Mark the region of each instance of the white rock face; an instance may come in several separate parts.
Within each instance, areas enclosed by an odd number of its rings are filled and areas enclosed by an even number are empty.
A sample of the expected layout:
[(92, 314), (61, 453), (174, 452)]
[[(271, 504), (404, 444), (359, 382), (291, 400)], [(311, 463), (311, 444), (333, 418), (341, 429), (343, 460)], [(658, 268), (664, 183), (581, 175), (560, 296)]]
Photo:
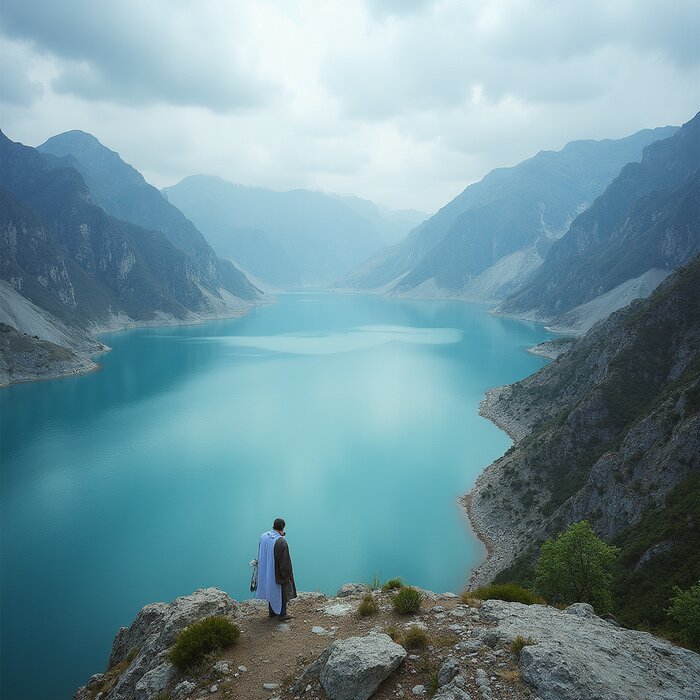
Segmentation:
[(482, 616), (498, 623), (495, 632), (504, 640), (511, 640), (518, 635), (535, 639), (537, 643), (523, 648), (520, 657), (522, 678), (536, 689), (541, 700), (563, 700), (579, 698), (594, 698), (601, 700), (697, 700), (700, 686), (700, 656), (647, 633), (619, 628), (595, 616), (591, 607), (585, 604), (573, 605), (563, 611), (549, 607), (489, 600), (483, 603), (480, 609)]
[(320, 674), (320, 681), (330, 700), (368, 700), (382, 682), (399, 666), (406, 656), (406, 650), (401, 646), (393, 642), (387, 634), (371, 633), (363, 637), (354, 637), (334, 642), (329, 649), (328, 655)]

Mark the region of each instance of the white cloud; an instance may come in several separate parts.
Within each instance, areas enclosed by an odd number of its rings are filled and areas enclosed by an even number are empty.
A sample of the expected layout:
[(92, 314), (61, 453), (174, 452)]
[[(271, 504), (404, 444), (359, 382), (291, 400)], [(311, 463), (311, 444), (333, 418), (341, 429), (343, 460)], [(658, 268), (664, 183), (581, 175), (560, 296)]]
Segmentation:
[(642, 0), (547, 2), (528, 0), (415, 0), (407, 3), (388, 0), (207, 1), (201, 3), (127, 0), (99, 3), (71, 0), (62, 3), (4, 0), (1, 11), (0, 55), (11, 68), (0, 81), (3, 126), (9, 137), (35, 146), (55, 133), (78, 127), (94, 134), (161, 187), (192, 173), (212, 173), (237, 182), (280, 189), (304, 187), (352, 193), (398, 206), (434, 210), (494, 167), (512, 165), (542, 149), (560, 148), (570, 139), (620, 137), (644, 127), (687, 121), (698, 109), (699, 85), (698, 3), (682, 0), (669, 4)]

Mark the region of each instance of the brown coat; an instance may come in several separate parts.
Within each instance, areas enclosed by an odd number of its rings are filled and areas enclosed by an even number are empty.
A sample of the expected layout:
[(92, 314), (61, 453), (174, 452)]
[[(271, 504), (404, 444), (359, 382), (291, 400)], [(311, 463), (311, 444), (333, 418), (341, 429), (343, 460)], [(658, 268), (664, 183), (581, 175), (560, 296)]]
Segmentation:
[(297, 597), (297, 593), (294, 580), (293, 569), (287, 541), (284, 537), (280, 537), (274, 544), (275, 577), (276, 583), (283, 586), (283, 594), (286, 600)]

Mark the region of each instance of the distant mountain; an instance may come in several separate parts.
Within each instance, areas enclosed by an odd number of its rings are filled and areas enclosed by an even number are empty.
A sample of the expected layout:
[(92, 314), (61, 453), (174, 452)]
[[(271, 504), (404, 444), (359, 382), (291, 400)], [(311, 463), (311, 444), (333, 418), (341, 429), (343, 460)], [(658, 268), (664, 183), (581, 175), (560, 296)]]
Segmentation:
[(83, 177), (90, 191), (91, 200), (112, 216), (148, 229), (160, 231), (195, 263), (194, 272), (197, 276), (197, 282), (214, 294), (221, 288), (242, 299), (255, 299), (258, 293), (241, 272), (229, 260), (219, 260), (214, 251), (194, 225), (154, 187), (147, 183), (137, 170), (123, 161), (117, 153), (107, 148), (96, 138), (90, 134), (74, 130), (53, 137), (37, 148), (43, 153), (66, 158), (66, 164), (75, 168)]
[(206, 236), (220, 255), (237, 260), (248, 272), (268, 282), (281, 286), (324, 286), (334, 282), (382, 246), (382, 237), (372, 222), (335, 197), (307, 190), (279, 192), (233, 184), (216, 177), (199, 175), (186, 178), (176, 185), (164, 189), (167, 198), (187, 215)]
[[(667, 274), (689, 260), (700, 248), (700, 113), (670, 137), (652, 144), (645, 149), (641, 163), (628, 164), (589, 209), (575, 219), (564, 237), (552, 246), (540, 268), (523, 288), (506, 299), (498, 308), (498, 312), (549, 320), (558, 325), (580, 325), (581, 308), (589, 308), (604, 294), (610, 300), (621, 290), (626, 290), (631, 282), (654, 275), (657, 283)], [(596, 318), (583, 313), (584, 326)]]
[(359, 197), (347, 195), (333, 195), (332, 196), (349, 208), (372, 223), (378, 232), (381, 238), (382, 245), (386, 246), (395, 245), (405, 238), (411, 230), (430, 217), (427, 213), (415, 209), (393, 210), (386, 206)]
[[(172, 244), (163, 233), (122, 221), (108, 214), (92, 201), (90, 192), (79, 172), (65, 161), (11, 141), (0, 131), (0, 321), (27, 336), (3, 335), (7, 347), (34, 347), (38, 356), (61, 361), (60, 353), (49, 351), (53, 343), (84, 355), (68, 365), (75, 367), (86, 364), (84, 354), (102, 347), (91, 336), (95, 331), (138, 324), (186, 320), (239, 313), (249, 305), (251, 298), (243, 300), (222, 288), (207, 288), (202, 283), (202, 270), (198, 263)], [(1, 381), (11, 381), (28, 377), (10, 374)], [(21, 363), (11, 362), (18, 372), (29, 371)], [(55, 369), (45, 365), (44, 371), (51, 374)]]
[(480, 476), (471, 497), (471, 516), (481, 533), (494, 545), (490, 559), (480, 573), (479, 583), (491, 578), (532, 583), (532, 563), (537, 554), (538, 544), (575, 522), (588, 518), (600, 535), (623, 547), (613, 585), (616, 613), (624, 624), (662, 626), (674, 584), (686, 589), (700, 578), (700, 309), (700, 255), (674, 273), (646, 300), (638, 300), (596, 325), (568, 351), (533, 376), (493, 392), (484, 404), (484, 414), (516, 434), (516, 444)]
[(356, 289), (382, 289), (392, 294), (432, 297), (458, 296), (479, 300), (500, 300), (518, 286), (539, 266), (552, 243), (565, 233), (571, 221), (599, 195), (626, 163), (639, 159), (645, 146), (675, 132), (675, 127), (644, 130), (621, 140), (574, 141), (558, 152), (542, 152), (514, 167), (494, 170), (477, 183), (471, 185), (432, 217), (420, 225), (399, 245), (383, 250), (344, 279), (340, 285)]

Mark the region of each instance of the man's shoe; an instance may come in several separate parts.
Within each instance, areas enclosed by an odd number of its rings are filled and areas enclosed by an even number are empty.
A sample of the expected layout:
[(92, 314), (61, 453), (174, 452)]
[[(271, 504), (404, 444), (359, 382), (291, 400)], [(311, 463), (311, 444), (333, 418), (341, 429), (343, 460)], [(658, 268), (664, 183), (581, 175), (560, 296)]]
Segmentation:
[(280, 621), (286, 621), (291, 619), (292, 617), (293, 616), (287, 614), (283, 616), (278, 617)]

